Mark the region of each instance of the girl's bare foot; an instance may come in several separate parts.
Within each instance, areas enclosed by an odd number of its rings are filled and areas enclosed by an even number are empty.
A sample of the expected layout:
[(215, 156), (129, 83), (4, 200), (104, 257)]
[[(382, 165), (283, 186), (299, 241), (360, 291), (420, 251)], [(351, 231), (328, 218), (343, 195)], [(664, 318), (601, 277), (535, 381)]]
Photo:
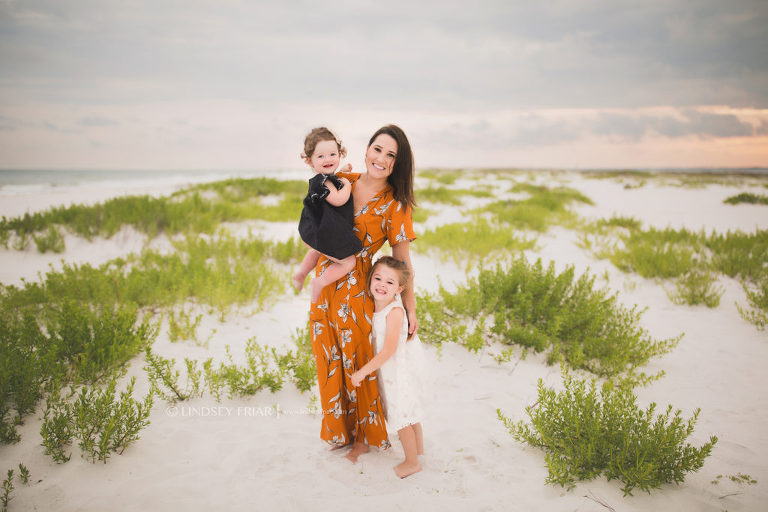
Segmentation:
[(360, 455), (369, 452), (370, 448), (368, 445), (361, 443), (355, 443), (352, 449), (345, 457), (352, 462), (356, 463)]
[(409, 464), (406, 462), (404, 462), (394, 467), (394, 471), (397, 476), (402, 479), (413, 474), (421, 471), (422, 469), (419, 464)]

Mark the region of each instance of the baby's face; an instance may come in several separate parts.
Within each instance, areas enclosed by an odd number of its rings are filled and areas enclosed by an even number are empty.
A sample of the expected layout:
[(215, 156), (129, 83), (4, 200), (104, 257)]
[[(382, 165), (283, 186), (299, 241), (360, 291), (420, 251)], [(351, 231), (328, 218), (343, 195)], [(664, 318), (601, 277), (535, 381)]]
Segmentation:
[(316, 146), (312, 156), (306, 160), (316, 173), (331, 174), (335, 172), (339, 165), (340, 161), (339, 149), (336, 141), (320, 141)]

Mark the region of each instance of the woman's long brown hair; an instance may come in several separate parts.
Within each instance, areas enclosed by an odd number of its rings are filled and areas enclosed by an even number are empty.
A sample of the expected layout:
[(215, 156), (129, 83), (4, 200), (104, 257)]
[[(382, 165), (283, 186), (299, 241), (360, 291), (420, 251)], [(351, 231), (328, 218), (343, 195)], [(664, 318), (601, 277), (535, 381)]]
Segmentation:
[(392, 173), (388, 176), (387, 181), (392, 188), (394, 198), (400, 202), (403, 207), (407, 207), (414, 208), (416, 205), (413, 192), (414, 170), (414, 159), (410, 144), (405, 134), (401, 128), (395, 125), (386, 125), (377, 130), (369, 140), (368, 147), (372, 144), (375, 139), (381, 134), (386, 134), (393, 138), (397, 144), (397, 152)]

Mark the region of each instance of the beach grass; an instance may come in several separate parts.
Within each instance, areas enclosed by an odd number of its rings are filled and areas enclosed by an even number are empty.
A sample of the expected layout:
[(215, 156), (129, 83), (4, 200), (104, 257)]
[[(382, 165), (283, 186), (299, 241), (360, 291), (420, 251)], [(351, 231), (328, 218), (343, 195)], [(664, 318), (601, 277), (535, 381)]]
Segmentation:
[(191, 301), (208, 307), (224, 316), (234, 306), (252, 305), (262, 308), (284, 292), (288, 279), (285, 264), (297, 261), (304, 251), (294, 239), (284, 242), (263, 241), (255, 237), (239, 240), (223, 231), (213, 238), (188, 236), (173, 243), (175, 251), (169, 254), (146, 250), (139, 254), (116, 259), (99, 266), (66, 264), (58, 271), (49, 271), (36, 282), (24, 282), (22, 286), (0, 286), (0, 391), (0, 440), (7, 443), (18, 441), (17, 428), (39, 400), (54, 386), (89, 384), (95, 385), (118, 373), (128, 360), (149, 346), (157, 335), (157, 325), (150, 320), (153, 315)]
[(662, 229), (653, 228), (643, 229), (635, 219), (618, 217), (596, 221), (582, 227), (582, 246), (592, 251), (595, 256), (609, 259), (616, 267), (625, 272), (638, 274), (646, 278), (674, 280), (676, 291), (669, 295), (674, 302), (694, 305), (701, 304), (716, 308), (724, 289), (715, 285), (719, 275), (723, 275), (740, 280), (747, 294), (748, 301), (755, 314), (744, 316), (754, 319), (760, 318), (759, 312), (768, 313), (759, 290), (766, 278), (768, 263), (768, 230), (757, 230), (751, 234), (740, 231), (721, 233), (668, 228)]
[(733, 204), (731, 205), (742, 204), (751, 204), (768, 205), (768, 196), (760, 194), (746, 193), (742, 193), (726, 198), (723, 202), (727, 204)]
[(514, 183), (509, 192), (526, 193), (529, 197), (519, 200), (500, 200), (475, 210), (476, 213), (490, 213), (495, 221), (514, 228), (543, 232), (553, 225), (573, 226), (578, 220), (577, 215), (569, 210), (568, 206), (574, 202), (588, 204), (593, 204), (592, 200), (572, 188), (562, 186), (552, 187), (527, 183)]
[(419, 178), (426, 178), (442, 185), (447, 185), (449, 186), (454, 184), (456, 180), (463, 176), (468, 174), (464, 169), (449, 169), (435, 168), (433, 169), (425, 169), (419, 170), (418, 175)]
[(575, 190), (567, 187), (549, 187), (524, 183), (514, 183), (509, 191), (519, 193), (526, 193), (528, 197), (518, 200), (500, 200), (467, 212), (472, 221), (446, 224), (427, 231), (420, 236), (419, 243), (415, 248), (423, 253), (437, 255), (442, 261), (453, 261), (461, 266), (468, 266), (509, 254), (516, 254), (522, 251), (535, 248), (536, 237), (527, 233), (519, 234), (518, 230), (536, 233), (546, 232), (552, 225), (563, 224), (574, 226), (579, 224), (578, 216), (569, 210), (567, 206), (574, 202), (592, 204), (591, 200)]
[(419, 188), (416, 192), (420, 201), (439, 204), (444, 204), (454, 206), (459, 206), (463, 204), (466, 197), (493, 198), (493, 194), (487, 190), (461, 189), (456, 189), (448, 188), (443, 186), (439, 187), (430, 186), (425, 188)]
[(714, 436), (697, 448), (686, 441), (692, 435), (700, 410), (696, 409), (691, 418), (683, 419), (681, 410), (673, 411), (671, 404), (664, 412), (656, 413), (656, 403), (651, 404), (644, 410), (639, 408), (632, 388), (627, 386), (604, 387), (598, 392), (596, 382), (576, 379), (564, 372), (564, 389), (560, 391), (546, 387), (539, 379), (536, 404), (525, 409), (531, 424), (522, 420), (514, 422), (497, 409), (498, 417), (516, 440), (541, 449), (545, 452), (548, 475), (546, 482), (572, 488), (578, 480), (592, 480), (603, 474), (608, 480), (617, 479), (623, 483), (622, 491), (629, 496), (635, 488), (649, 492), (666, 484), (683, 482), (687, 473), (699, 471), (719, 439)]
[(494, 258), (505, 257), (511, 254), (516, 254), (535, 247), (536, 239), (517, 235), (512, 229), (492, 223), (486, 219), (478, 216), (473, 221), (467, 222), (445, 224), (425, 232), (420, 236), (418, 244), (413, 247), (421, 252), (432, 255), (444, 261), (452, 261), (462, 267), (469, 267)]
[(638, 323), (642, 313), (636, 308), (629, 309), (618, 303), (616, 296), (594, 286), (595, 277), (586, 274), (576, 277), (573, 266), (557, 274), (552, 263), (545, 267), (540, 260), (531, 265), (522, 257), (503, 265), (499, 264), (493, 269), (484, 269), (453, 293), (441, 288), (438, 293), (418, 295), (423, 338), (437, 344), (447, 341), (455, 341), (477, 351), (488, 341), (495, 340), (507, 345), (516, 345), (539, 352), (548, 351), (548, 363), (562, 362), (573, 368), (583, 369), (606, 379), (646, 382), (661, 375), (649, 376), (638, 370), (651, 359), (669, 352), (682, 337), (655, 341)]
[[(299, 181), (283, 181), (267, 178), (249, 179), (234, 179), (196, 185), (164, 197), (152, 197), (147, 195), (117, 197), (95, 205), (75, 205), (60, 207), (9, 219), (4, 217), (0, 222), (0, 242), (17, 250), (25, 249), (33, 240), (40, 252), (62, 252), (65, 248), (63, 236), (65, 230), (90, 240), (97, 236), (109, 238), (128, 225), (151, 238), (163, 233), (170, 235), (179, 233), (194, 234), (204, 233), (212, 234), (222, 222), (238, 222), (246, 220), (285, 221), (298, 220), (302, 204), (302, 196), (307, 184)], [(276, 197), (276, 201), (263, 202), (266, 197)]]

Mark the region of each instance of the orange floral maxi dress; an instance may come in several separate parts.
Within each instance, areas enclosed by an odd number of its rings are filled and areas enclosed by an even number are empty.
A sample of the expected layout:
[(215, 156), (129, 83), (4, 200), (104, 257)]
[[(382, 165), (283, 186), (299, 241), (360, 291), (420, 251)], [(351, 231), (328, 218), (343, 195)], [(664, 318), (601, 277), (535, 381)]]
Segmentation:
[[(350, 376), (375, 356), (370, 337), (374, 303), (366, 292), (367, 276), (372, 264), (372, 257), (386, 241), (392, 246), (403, 241), (413, 241), (416, 237), (413, 231), (411, 209), (403, 207), (400, 202), (394, 199), (391, 187), (387, 186), (354, 214), (354, 231), (362, 242), (363, 248), (356, 256), (356, 267), (347, 276), (324, 288), (319, 299), (310, 308), (310, 329), (313, 353), (315, 357), (323, 416), (320, 438), (333, 445), (343, 445), (356, 441), (386, 449), (389, 444), (375, 373), (367, 378), (356, 389), (351, 383)], [(331, 261), (321, 256), (316, 268), (316, 276), (321, 274)], [(346, 177), (354, 185), (360, 174), (339, 172), (339, 177)]]

